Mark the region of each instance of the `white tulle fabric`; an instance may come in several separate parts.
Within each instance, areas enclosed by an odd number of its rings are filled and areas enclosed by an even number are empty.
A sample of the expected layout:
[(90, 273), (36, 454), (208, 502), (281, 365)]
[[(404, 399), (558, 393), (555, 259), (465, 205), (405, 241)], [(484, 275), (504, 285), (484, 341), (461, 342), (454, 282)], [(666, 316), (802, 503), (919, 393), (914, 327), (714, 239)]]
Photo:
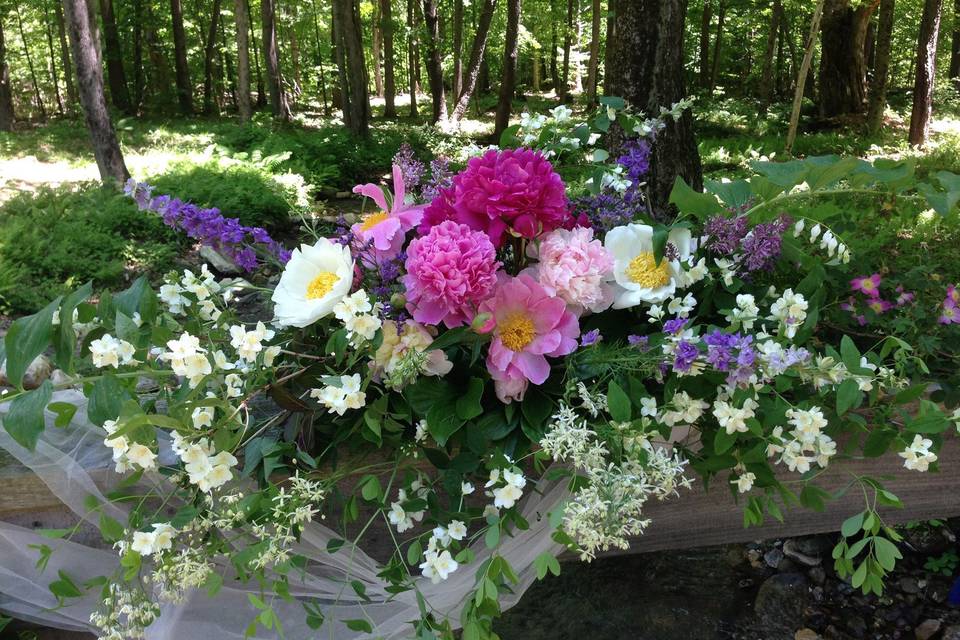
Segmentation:
[[(365, 636), (346, 627), (344, 620), (366, 619), (373, 627), (373, 637), (402, 638), (415, 636), (411, 622), (421, 618), (415, 591), (390, 596), (385, 589), (387, 584), (377, 576), (380, 566), (361, 549), (348, 544), (332, 555), (326, 551), (328, 540), (341, 537), (318, 523), (308, 524), (295, 551), (312, 560), (305, 577), (290, 574), (290, 593), (298, 600), (318, 603), (327, 620), (319, 631), (308, 628), (303, 605), (277, 599), (272, 602), (288, 639), (329, 638), (337, 640)], [(99, 587), (59, 610), (48, 586), (62, 569), (79, 584), (100, 575), (112, 576), (120, 561), (116, 551), (43, 537), (28, 529), (0, 521), (0, 612), (60, 629), (97, 632), (88, 620), (99, 601)], [(92, 477), (122, 479), (112, 471), (111, 451), (103, 445), (104, 432), (87, 421), (84, 396), (76, 391), (57, 391), (52, 401), (71, 402), (80, 407), (67, 429), (55, 428), (52, 413), (35, 451), (27, 451), (0, 428), (0, 446), (31, 470), (77, 517), (95, 524), (100, 514), (90, 514), (85, 505), (91, 495), (116, 519), (126, 519), (122, 509), (108, 501)], [(162, 605), (162, 616), (148, 629), (148, 640), (242, 639), (246, 628), (258, 613), (248, 600), (246, 585), (227, 582), (214, 598), (203, 591), (191, 592), (182, 603)], [(530, 528), (503, 539), (497, 552), (508, 560), (520, 579), (513, 592), (500, 598), (503, 609), (513, 606), (535, 579), (534, 559), (544, 552), (559, 553), (562, 547), (552, 540), (548, 512), (568, 496), (565, 483), (541, 481), (519, 507)], [(435, 616), (448, 618), (457, 626), (464, 601), (475, 585), (475, 569), (492, 554), (481, 541), (473, 547), (477, 559), (437, 585), (420, 577), (417, 586)], [(35, 567), (38, 552), (30, 546), (44, 544), (55, 549), (42, 576)], [(368, 601), (361, 600), (350, 585), (351, 580), (364, 584)], [(255, 638), (279, 637), (260, 628)], [(256, 584), (248, 590), (259, 593)], [(8, 405), (0, 405), (1, 416)], [(166, 482), (155, 477), (151, 482)]]

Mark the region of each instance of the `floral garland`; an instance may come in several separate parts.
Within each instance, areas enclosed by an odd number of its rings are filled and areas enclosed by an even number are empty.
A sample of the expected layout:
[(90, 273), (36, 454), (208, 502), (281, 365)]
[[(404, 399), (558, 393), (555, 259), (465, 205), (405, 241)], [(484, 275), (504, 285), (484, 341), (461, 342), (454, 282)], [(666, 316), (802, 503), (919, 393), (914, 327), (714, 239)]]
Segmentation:
[[(863, 352), (848, 336), (825, 345), (813, 339), (823, 298), (818, 280), (802, 273), (844, 267), (852, 258), (839, 233), (820, 224), (807, 239), (804, 218), (758, 216), (781, 191), (731, 206), (718, 196), (676, 190), (681, 216), (669, 226), (646, 219), (641, 186), (656, 122), (637, 120), (609, 97), (592, 123), (575, 122), (563, 106), (547, 117), (527, 115), (511, 133), (528, 146), (483, 151), (451, 178), (442, 160), (417, 194), (425, 168), (405, 149), (393, 169), (392, 191), (371, 183), (354, 188), (374, 206), (335, 238), (317, 238), (286, 254), (264, 234), (206, 214), (172, 200), (151, 198), (149, 186), (130, 183), (130, 196), (196, 237), (242, 257), (252, 239), (286, 263), (275, 287), (219, 280), (208, 270), (170, 274), (157, 293), (141, 279), (127, 291), (91, 305), (89, 285), (17, 323), (7, 338), (8, 369), (15, 380), (33, 351), (54, 342), (60, 366), (86, 384), (90, 420), (102, 428), (119, 474), (160, 474), (167, 479), (150, 496), (179, 509), (173, 518), (142, 502), (122, 525), (104, 514), (100, 528), (122, 557), (91, 620), (108, 639), (141, 637), (160, 612), (155, 602), (176, 601), (200, 586), (215, 594), (223, 582), (217, 563), (226, 558), (238, 577), (261, 585), (248, 633), (282, 627), (265, 593), (289, 600), (292, 575), (308, 561), (294, 550), (305, 524), (323, 517), (342, 525), (344, 539), (327, 545), (333, 555), (344, 545), (351, 524), (386, 522), (396, 549), (381, 574), (395, 594), (418, 590), (420, 577), (438, 584), (463, 571), (477, 573), (459, 621), (436, 615), (425, 600), (412, 634), (490, 638), (499, 598), (518, 581), (512, 566), (497, 550), (504, 540), (529, 527), (517, 508), (536, 478), (568, 479), (569, 498), (550, 515), (554, 538), (587, 561), (656, 525), (643, 516), (646, 500), (680, 497), (696, 474), (707, 480), (719, 475), (743, 500), (748, 525), (781, 515), (777, 500), (818, 508), (829, 496), (816, 485), (817, 474), (840, 456), (839, 437), (866, 433), (869, 456), (897, 450), (907, 468), (923, 472), (936, 465), (943, 434), (960, 416), (947, 414), (898, 373), (911, 360), (910, 347), (894, 337)], [(878, 592), (896, 554), (897, 533), (885, 525), (873, 505), (899, 502), (876, 479), (854, 479), (875, 496), (834, 557), (857, 587)], [(14, 392), (5, 427), (25, 447), (36, 443), (35, 418), (50, 400), (50, 383), (38, 390)], [(247, 291), (269, 294), (271, 318), (242, 318), (233, 301)], [(614, 159), (595, 145), (613, 121), (634, 137)], [(320, 605), (303, 603), (310, 626), (329, 624)], [(469, 544), (482, 539), (494, 555), (477, 567)], [(48, 337), (25, 350), (9, 337), (37, 331)], [(560, 569), (548, 553), (535, 561), (539, 577)], [(353, 631), (374, 631), (368, 620), (341, 620)], [(879, 283), (863, 280), (856, 286), (868, 295)], [(354, 490), (344, 496), (339, 484), (350, 477)], [(780, 466), (799, 475), (788, 481), (776, 470)], [(172, 455), (165, 458), (158, 442), (169, 440)], [(337, 451), (352, 451), (349, 463), (338, 459)], [(556, 168), (576, 176), (567, 185)]]

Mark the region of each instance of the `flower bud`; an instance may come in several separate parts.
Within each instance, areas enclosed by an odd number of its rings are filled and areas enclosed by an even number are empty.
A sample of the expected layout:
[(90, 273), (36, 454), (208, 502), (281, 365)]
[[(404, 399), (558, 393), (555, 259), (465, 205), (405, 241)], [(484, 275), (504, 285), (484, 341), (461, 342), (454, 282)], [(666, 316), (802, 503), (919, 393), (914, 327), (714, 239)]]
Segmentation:
[(483, 328), (491, 318), (491, 313), (479, 313), (473, 320), (471, 324), (471, 328), (474, 332), (479, 333), (483, 333)]

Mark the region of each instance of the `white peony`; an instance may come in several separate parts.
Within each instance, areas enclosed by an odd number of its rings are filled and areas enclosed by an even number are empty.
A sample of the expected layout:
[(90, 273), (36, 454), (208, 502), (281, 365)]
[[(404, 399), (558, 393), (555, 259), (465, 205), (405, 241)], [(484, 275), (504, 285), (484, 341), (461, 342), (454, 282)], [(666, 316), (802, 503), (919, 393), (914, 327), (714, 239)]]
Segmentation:
[(662, 303), (675, 295), (678, 284), (685, 281), (681, 262), (689, 259), (691, 251), (691, 235), (688, 229), (676, 228), (669, 232), (668, 242), (676, 250), (669, 261), (665, 256), (657, 266), (654, 255), (653, 238), (654, 230), (650, 225), (629, 224), (612, 229), (607, 233), (604, 243), (606, 249), (613, 255), (615, 262), (613, 274), (619, 289), (612, 308), (620, 309), (633, 307), (643, 303)]
[(275, 307), (274, 311), (277, 323), (284, 326), (305, 327), (330, 314), (335, 306), (348, 294), (353, 281), (354, 263), (348, 247), (337, 244), (322, 237), (314, 246), (304, 245), (294, 250), (283, 272), (272, 297)]

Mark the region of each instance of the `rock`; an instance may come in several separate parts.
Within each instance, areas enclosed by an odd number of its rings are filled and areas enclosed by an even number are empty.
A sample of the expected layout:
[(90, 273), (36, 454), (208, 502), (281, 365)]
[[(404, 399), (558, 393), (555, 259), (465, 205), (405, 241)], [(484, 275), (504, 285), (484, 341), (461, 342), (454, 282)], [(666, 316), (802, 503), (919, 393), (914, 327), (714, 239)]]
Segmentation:
[(772, 568), (777, 569), (780, 565), (784, 557), (783, 552), (778, 548), (774, 547), (774, 548), (766, 552), (763, 557), (766, 565)]
[(751, 566), (758, 569), (763, 568), (765, 566), (762, 560), (763, 554), (757, 549), (749, 549), (746, 554), (746, 556)]
[(216, 272), (226, 275), (236, 275), (243, 272), (234, 262), (211, 247), (205, 245), (200, 248), (199, 253), (200, 257), (208, 263)]
[(909, 577), (904, 577), (899, 580), (898, 584), (901, 591), (907, 594), (919, 594), (920, 588), (916, 579)]
[(50, 380), (53, 385), (58, 386), (64, 386), (71, 383), (74, 380), (63, 371), (59, 369), (55, 369), (50, 376)]
[(811, 569), (808, 573), (808, 577), (816, 584), (821, 585), (825, 582), (826, 578), (826, 573), (823, 568), (818, 566)]
[(953, 625), (946, 628), (942, 637), (942, 640), (960, 640), (960, 625)]
[(804, 611), (810, 599), (807, 579), (800, 573), (781, 573), (769, 577), (759, 588), (754, 603), (755, 613), (761, 624), (761, 628), (780, 631), (793, 631), (803, 625)]
[[(783, 546), (783, 554), (795, 561), (803, 565), (810, 567), (821, 565), (821, 560), (819, 554), (815, 555), (810, 555), (802, 550), (798, 541), (794, 539), (790, 539), (785, 542)], [(807, 549), (812, 548), (807, 545)]]
[(938, 580), (931, 584), (926, 593), (928, 598), (932, 601), (939, 604), (946, 602), (950, 588), (950, 584)]
[(821, 636), (811, 629), (807, 628), (802, 628), (795, 633), (794, 638), (796, 640), (820, 640)]
[[(34, 359), (27, 368), (23, 378), (23, 385), (25, 389), (34, 389), (38, 387), (51, 376), (53, 369), (50, 359), (41, 354)], [(7, 378), (6, 360), (0, 367), (0, 386), (17, 386), (19, 381), (12, 381)]]
[(861, 616), (852, 616), (846, 620), (846, 629), (856, 638), (863, 638), (866, 636), (867, 628), (867, 623)]
[(917, 640), (931, 640), (939, 631), (942, 624), (940, 620), (932, 619), (927, 619), (915, 628), (914, 633)]

